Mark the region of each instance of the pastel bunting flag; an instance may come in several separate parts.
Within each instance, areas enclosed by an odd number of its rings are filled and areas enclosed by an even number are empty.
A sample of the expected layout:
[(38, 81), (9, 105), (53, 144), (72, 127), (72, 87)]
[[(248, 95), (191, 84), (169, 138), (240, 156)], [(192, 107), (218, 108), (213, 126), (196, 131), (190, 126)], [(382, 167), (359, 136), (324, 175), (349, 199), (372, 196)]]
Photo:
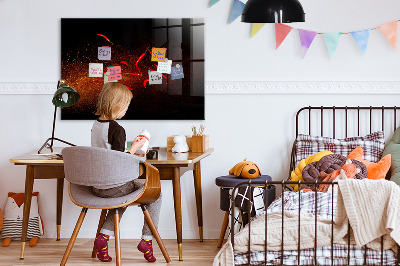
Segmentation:
[(380, 31), (381, 31), (388, 41), (395, 51), (397, 47), (397, 37), (398, 25), (398, 21), (392, 21), (394, 22), (387, 23), (378, 27)]
[(302, 58), (304, 58), (307, 52), (315, 37), (317, 33), (317, 32), (310, 31), (299, 29), (299, 33), (302, 50)]
[(235, 20), (240, 16), (241, 16), (243, 10), (245, 5), (244, 3), (238, 0), (233, 0), (233, 4), (231, 14), (230, 16), (229, 23), (231, 23)]
[(278, 48), (290, 32), (292, 29), (293, 28), (284, 24), (279, 23), (275, 23), (276, 42), (276, 49), (278, 49)]
[(252, 31), (251, 38), (253, 38), (266, 23), (252, 23)]
[(370, 33), (370, 29), (367, 29), (365, 30), (351, 32), (352, 35), (357, 44), (361, 51), (364, 56), (367, 48)]
[(221, 0), (210, 0), (209, 8), (210, 7), (211, 7), (215, 4)]
[(323, 35), (325, 42), (326, 45), (331, 58), (332, 58), (337, 48), (339, 41), (340, 38), (342, 34), (338, 33), (325, 33)]

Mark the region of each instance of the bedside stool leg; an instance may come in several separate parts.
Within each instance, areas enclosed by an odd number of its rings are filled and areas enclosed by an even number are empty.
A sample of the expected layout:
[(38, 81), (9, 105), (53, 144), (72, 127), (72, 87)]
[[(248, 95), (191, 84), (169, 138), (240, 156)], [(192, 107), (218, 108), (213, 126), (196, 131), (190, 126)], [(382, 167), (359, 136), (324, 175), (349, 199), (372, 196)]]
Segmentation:
[(224, 238), (228, 224), (229, 220), (229, 211), (227, 211), (226, 210), (225, 215), (222, 226), (220, 235), (219, 240), (217, 246), (219, 248), (221, 248), (223, 240), (224, 240)]

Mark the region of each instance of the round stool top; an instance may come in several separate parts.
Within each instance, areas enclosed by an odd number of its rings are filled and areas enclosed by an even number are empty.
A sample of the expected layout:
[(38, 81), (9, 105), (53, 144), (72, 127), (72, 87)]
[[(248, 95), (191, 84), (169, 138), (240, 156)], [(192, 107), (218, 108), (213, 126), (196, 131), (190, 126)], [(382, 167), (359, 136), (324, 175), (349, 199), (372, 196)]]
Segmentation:
[(242, 182), (246, 182), (250, 180), (253, 182), (254, 181), (264, 181), (269, 180), (267, 181), (272, 181), (272, 179), (270, 176), (266, 175), (262, 175), (256, 178), (252, 179), (248, 179), (240, 177), (237, 177), (233, 175), (229, 175), (225, 176), (221, 176), (216, 178), (215, 181), (216, 185), (220, 187), (231, 188), (233, 188), (238, 184)]

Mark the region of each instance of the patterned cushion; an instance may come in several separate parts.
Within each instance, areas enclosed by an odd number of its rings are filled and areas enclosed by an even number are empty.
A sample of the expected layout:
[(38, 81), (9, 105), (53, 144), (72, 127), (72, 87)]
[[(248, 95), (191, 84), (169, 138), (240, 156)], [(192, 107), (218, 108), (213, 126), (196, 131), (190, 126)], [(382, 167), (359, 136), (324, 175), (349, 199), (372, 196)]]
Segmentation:
[(342, 139), (335, 139), (327, 137), (312, 136), (308, 135), (299, 134), (296, 140), (295, 154), (295, 164), (297, 165), (303, 159), (318, 152), (325, 150), (328, 150), (334, 153), (339, 154), (346, 156), (354, 149), (358, 146), (361, 146), (364, 151), (364, 159), (368, 161), (375, 162), (379, 161), (381, 157), (384, 147), (384, 135), (383, 131), (379, 131), (370, 134), (363, 137), (354, 137)]

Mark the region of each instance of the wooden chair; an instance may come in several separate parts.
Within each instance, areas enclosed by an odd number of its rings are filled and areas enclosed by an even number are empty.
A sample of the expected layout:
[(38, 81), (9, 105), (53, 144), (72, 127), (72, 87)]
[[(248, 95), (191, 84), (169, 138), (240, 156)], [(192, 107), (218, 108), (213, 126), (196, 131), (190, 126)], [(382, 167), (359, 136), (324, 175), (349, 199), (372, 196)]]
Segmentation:
[[(92, 147), (77, 147), (72, 147), (64, 148), (62, 152), (64, 164), (65, 179), (69, 180), (69, 196), (73, 203), (81, 207), (83, 207), (63, 257), (60, 265), (65, 265), (67, 261), (88, 209), (102, 209), (96, 236), (97, 237), (102, 226), (105, 220), (106, 214), (108, 209), (117, 209), (114, 218), (116, 265), (121, 265), (120, 233), (118, 208), (133, 205), (139, 205), (144, 213), (145, 219), (149, 226), (158, 244), (167, 263), (171, 261), (166, 249), (145, 204), (151, 203), (158, 199), (161, 192), (161, 187), (159, 173), (157, 169), (140, 158), (136, 156), (122, 152)], [(114, 185), (129, 181), (134, 175), (144, 177), (144, 187), (126, 196), (115, 198), (103, 198), (95, 196), (91, 190), (91, 186)], [(96, 257), (96, 251), (93, 246), (92, 258)], [(138, 170), (138, 159), (140, 162)]]

